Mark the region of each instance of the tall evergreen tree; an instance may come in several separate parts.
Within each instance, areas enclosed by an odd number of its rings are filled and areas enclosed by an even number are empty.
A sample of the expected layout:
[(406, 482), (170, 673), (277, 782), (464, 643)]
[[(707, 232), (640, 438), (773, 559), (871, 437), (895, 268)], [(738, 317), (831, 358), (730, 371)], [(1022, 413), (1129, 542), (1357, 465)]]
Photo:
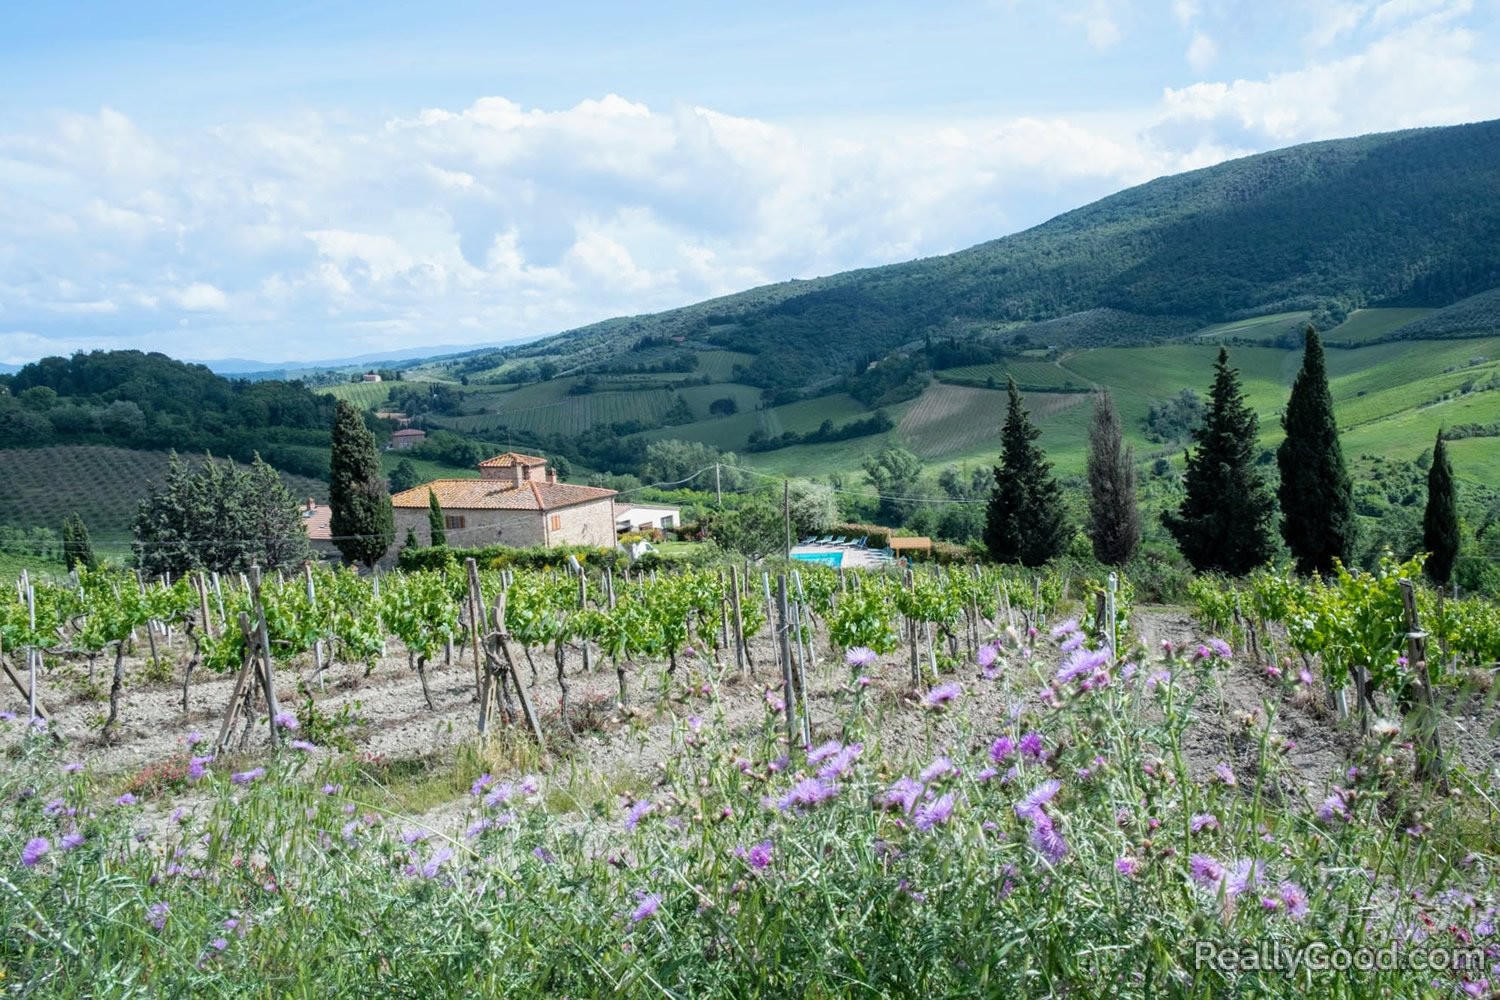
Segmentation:
[(433, 490), (429, 488), (429, 521), (431, 545), (435, 547), (447, 545), (444, 515), (439, 502)]
[(243, 479), (244, 496), (240, 506), (248, 532), (246, 538), (253, 547), (252, 559), (267, 570), (296, 568), (312, 558), (311, 544), (304, 526), (299, 502), (273, 467), (262, 460), (257, 452), (250, 469)]
[(1108, 565), (1122, 565), (1133, 556), (1140, 542), (1141, 526), (1136, 497), (1136, 485), (1133, 450), (1123, 443), (1121, 424), (1109, 393), (1105, 391), (1096, 396), (1090, 435), (1090, 451), (1087, 464), (1087, 472), (1090, 491), (1089, 516), (1089, 534), (1096, 559)]
[(63, 524), (63, 554), (66, 567), (70, 571), (77, 567), (92, 570), (98, 567), (97, 559), (92, 548), (91, 539), (86, 525), (80, 516), (75, 512), (66, 517)]
[(1333, 570), (1335, 560), (1348, 564), (1353, 556), (1357, 524), (1353, 506), (1352, 484), (1343, 459), (1325, 367), (1323, 348), (1314, 327), (1306, 329), (1303, 365), (1294, 382), (1282, 422), (1286, 437), (1277, 451), (1280, 480), (1278, 495), (1282, 515), (1281, 534), (1295, 558), (1298, 572), (1311, 575), (1329, 575)]
[(1460, 547), (1460, 534), (1455, 481), (1442, 434), (1440, 430), (1434, 447), (1432, 463), (1428, 473), (1428, 494), (1423, 524), (1423, 546), (1430, 553), (1424, 567), (1429, 577), (1437, 584), (1443, 585), (1449, 582)]
[(1274, 498), (1254, 462), (1259, 420), (1245, 402), (1236, 370), (1229, 367), (1227, 351), (1221, 348), (1217, 359), (1209, 407), (1202, 426), (1193, 432), (1197, 447), (1187, 455), (1184, 483), (1187, 492), (1177, 512), (1164, 513), (1163, 522), (1191, 564), (1199, 571), (1220, 571), (1239, 576), (1266, 562), (1275, 552), (1271, 531)]
[(1001, 462), (994, 470), (995, 484), (987, 507), (984, 541), (992, 556), (1000, 562), (1019, 562), (1028, 566), (1038, 566), (1064, 551), (1069, 532), (1059, 487), (1041, 448), (1035, 442), (1041, 432), (1030, 421), (1015, 383), (1011, 378), (1008, 387), (1008, 409), (1002, 432)]
[(421, 482), (421, 476), (409, 459), (402, 458), (389, 476), (389, 489), (393, 495), (418, 486)]
[(346, 401), (338, 401), (334, 413), (330, 469), (331, 530), (336, 546), (346, 560), (372, 566), (387, 552), (394, 538), (394, 518), (386, 481), (381, 471), (375, 440), (356, 409)]

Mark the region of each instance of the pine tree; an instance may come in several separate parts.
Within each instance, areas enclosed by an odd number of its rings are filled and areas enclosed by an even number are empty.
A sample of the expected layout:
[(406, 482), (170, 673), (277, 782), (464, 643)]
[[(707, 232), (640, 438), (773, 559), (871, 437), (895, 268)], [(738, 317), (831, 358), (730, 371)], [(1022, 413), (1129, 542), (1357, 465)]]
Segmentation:
[(429, 521), (431, 545), (437, 547), (447, 545), (444, 516), (439, 502), (433, 490), (429, 489)]
[(1348, 564), (1353, 555), (1357, 523), (1353, 507), (1352, 484), (1343, 459), (1325, 367), (1323, 348), (1314, 327), (1306, 329), (1303, 365), (1294, 382), (1282, 423), (1286, 436), (1277, 453), (1280, 478), (1278, 493), (1282, 515), (1281, 533), (1293, 555), (1299, 573), (1324, 576), (1333, 572), (1335, 560)]
[(1449, 582), (1460, 545), (1460, 536), (1455, 483), (1444, 440), (1440, 430), (1434, 448), (1431, 466), (1428, 472), (1428, 495), (1423, 524), (1423, 546), (1430, 553), (1424, 567), (1429, 577), (1440, 586)]
[(383, 557), (394, 539), (394, 518), (386, 482), (381, 470), (374, 438), (353, 406), (340, 400), (336, 405), (333, 424), (330, 470), (331, 529), (335, 544), (345, 559), (372, 566)]
[(1110, 395), (1107, 391), (1096, 396), (1091, 431), (1087, 472), (1090, 491), (1089, 516), (1089, 533), (1096, 559), (1108, 565), (1121, 566), (1133, 556), (1140, 542), (1141, 526), (1136, 497), (1136, 485), (1133, 450), (1123, 444), (1121, 425)]
[(1070, 531), (1061, 502), (1061, 492), (1042, 450), (1035, 442), (1041, 432), (1030, 421), (1015, 383), (1011, 378), (1008, 387), (1008, 410), (1002, 433), (1001, 462), (994, 470), (995, 483), (987, 508), (984, 538), (987, 549), (997, 561), (1039, 566), (1063, 551)]
[(393, 495), (418, 486), (422, 481), (420, 475), (410, 460), (402, 458), (389, 476), (389, 489)]
[(302, 518), (298, 501), (275, 470), (256, 454), (250, 470), (243, 480), (244, 491), (240, 504), (249, 533), (245, 536), (254, 549), (253, 559), (266, 570), (297, 568), (312, 558), (312, 550)]
[(66, 568), (70, 571), (77, 567), (92, 570), (97, 568), (97, 559), (92, 548), (90, 536), (86, 525), (78, 514), (74, 512), (65, 518), (62, 531), (63, 537), (63, 552)]
[(1270, 532), (1275, 500), (1254, 462), (1259, 422), (1244, 400), (1236, 370), (1229, 367), (1227, 351), (1221, 348), (1217, 359), (1209, 407), (1202, 426), (1193, 432), (1197, 447), (1187, 455), (1184, 483), (1187, 492), (1177, 512), (1163, 514), (1163, 522), (1190, 563), (1199, 571), (1219, 571), (1241, 576), (1270, 559), (1276, 549)]

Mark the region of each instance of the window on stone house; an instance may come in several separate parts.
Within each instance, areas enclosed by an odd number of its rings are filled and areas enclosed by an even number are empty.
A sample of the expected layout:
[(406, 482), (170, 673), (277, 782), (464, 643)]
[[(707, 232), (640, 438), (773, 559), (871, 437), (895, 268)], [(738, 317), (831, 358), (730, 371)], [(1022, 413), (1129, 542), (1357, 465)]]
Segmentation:
[(560, 515), (554, 514), (551, 517), (550, 522), (551, 530), (560, 530), (562, 526), (562, 519)]
[(466, 527), (464, 516), (460, 515), (445, 514), (444, 519), (445, 529), (462, 529)]

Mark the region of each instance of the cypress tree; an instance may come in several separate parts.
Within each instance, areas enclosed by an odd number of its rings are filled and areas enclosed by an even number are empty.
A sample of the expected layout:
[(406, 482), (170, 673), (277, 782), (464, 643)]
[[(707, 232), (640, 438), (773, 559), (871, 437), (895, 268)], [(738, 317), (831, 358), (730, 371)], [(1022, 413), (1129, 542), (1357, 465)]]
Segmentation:
[(429, 488), (429, 520), (431, 543), (434, 547), (447, 545), (444, 516), (439, 502), (433, 490)]
[(1275, 551), (1271, 532), (1274, 498), (1254, 462), (1259, 422), (1244, 400), (1236, 370), (1229, 367), (1227, 351), (1221, 348), (1217, 359), (1209, 407), (1202, 426), (1193, 432), (1197, 448), (1187, 454), (1184, 482), (1186, 493), (1177, 512), (1164, 512), (1163, 522), (1190, 563), (1199, 571), (1220, 571), (1239, 576), (1266, 562)]
[(346, 560), (373, 567), (389, 549), (394, 538), (394, 519), (386, 481), (382, 474), (374, 438), (353, 406), (344, 400), (336, 404), (333, 423), (330, 474), (331, 529), (336, 546)]
[(97, 568), (97, 559), (91, 545), (91, 539), (86, 525), (75, 511), (65, 519), (63, 525), (63, 552), (66, 568), (70, 571), (77, 567), (92, 570)]
[(1430, 553), (1424, 568), (1429, 577), (1440, 586), (1446, 584), (1450, 579), (1460, 546), (1459, 522), (1455, 483), (1444, 440), (1440, 430), (1434, 448), (1432, 464), (1428, 472), (1428, 494), (1423, 523), (1423, 546)]
[(1325, 367), (1323, 348), (1314, 327), (1306, 329), (1303, 365), (1294, 382), (1282, 423), (1286, 435), (1277, 453), (1280, 481), (1278, 493), (1282, 515), (1281, 533), (1295, 559), (1298, 573), (1323, 576), (1332, 573), (1335, 559), (1346, 564), (1352, 559), (1357, 524), (1353, 507), (1352, 484), (1343, 459)]
[(1008, 386), (1008, 410), (1002, 433), (1001, 462), (994, 470), (995, 482), (987, 508), (984, 538), (987, 549), (997, 561), (1039, 566), (1063, 551), (1069, 531), (1061, 501), (1061, 492), (1042, 450), (1035, 442), (1041, 432), (1031, 423), (1014, 380), (1010, 378)]
[(243, 476), (242, 512), (249, 531), (246, 537), (253, 549), (253, 558), (265, 569), (295, 569), (312, 558), (312, 550), (302, 518), (298, 502), (275, 469), (263, 461), (257, 452), (248, 475)]
[(1090, 492), (1089, 515), (1089, 534), (1096, 559), (1108, 565), (1121, 566), (1132, 557), (1140, 541), (1141, 525), (1136, 499), (1136, 485), (1133, 450), (1123, 443), (1121, 424), (1109, 393), (1105, 391), (1096, 396), (1090, 435), (1090, 453), (1086, 464)]

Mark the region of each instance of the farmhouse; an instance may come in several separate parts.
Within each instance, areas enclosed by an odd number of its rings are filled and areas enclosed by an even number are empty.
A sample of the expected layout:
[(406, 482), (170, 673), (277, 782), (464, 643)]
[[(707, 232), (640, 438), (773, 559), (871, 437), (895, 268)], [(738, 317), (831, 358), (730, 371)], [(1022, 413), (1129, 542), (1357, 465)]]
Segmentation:
[(333, 542), (331, 526), (331, 508), (326, 505), (319, 505), (314, 498), (307, 498), (301, 509), (301, 520), (315, 554), (321, 560), (341, 560), (341, 554)]
[(467, 547), (500, 544), (520, 547), (582, 544), (609, 548), (616, 544), (614, 501), (616, 491), (560, 482), (544, 458), (510, 452), (479, 462), (480, 479), (439, 479), (392, 496), (398, 545), (411, 530), (422, 545), (431, 544), (428, 491), (435, 495), (443, 511), (448, 544)]
[(391, 450), (408, 450), (425, 442), (425, 430), (413, 428), (401, 428), (392, 433), (389, 446)]
[(681, 507), (639, 503), (626, 505), (616, 503), (615, 508), (615, 523), (617, 532), (621, 533), (653, 530), (664, 531), (681, 525)]
[(378, 383), (382, 381), (382, 376), (374, 371), (368, 371), (362, 377), (362, 381), (366, 383)]

